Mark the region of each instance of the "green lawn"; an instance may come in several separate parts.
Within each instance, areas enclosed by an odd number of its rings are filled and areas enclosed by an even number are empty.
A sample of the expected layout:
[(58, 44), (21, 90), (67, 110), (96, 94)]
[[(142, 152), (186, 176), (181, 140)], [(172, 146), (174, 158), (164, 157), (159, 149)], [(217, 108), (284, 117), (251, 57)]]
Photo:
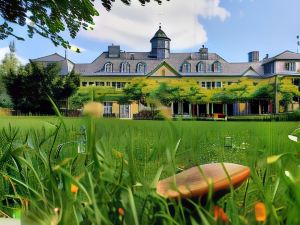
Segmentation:
[[(299, 144), (288, 140), (288, 134), (300, 126), (300, 122), (264, 122), (176, 121), (139, 121), (104, 119), (95, 120), (95, 128), (88, 137), (88, 143), (94, 143), (92, 147), (107, 166), (101, 166), (100, 179), (93, 182), (109, 182), (109, 187), (115, 185), (121, 190), (125, 187), (141, 183), (142, 189), (138, 186), (134, 188), (133, 198), (137, 207), (137, 214), (141, 214), (140, 224), (151, 224), (157, 203), (154, 197), (146, 212), (140, 210), (146, 206), (150, 185), (158, 171), (162, 170), (161, 178), (165, 177), (178, 172), (179, 168), (188, 168), (196, 165), (214, 162), (231, 162), (246, 165), (251, 168), (251, 177), (249, 187), (244, 185), (228, 198), (221, 199), (218, 204), (224, 207), (234, 224), (255, 224), (253, 206), (256, 201), (263, 201), (268, 207), (269, 224), (283, 224), (287, 222), (286, 215), (297, 215), (297, 207), (288, 199), (293, 199), (294, 194), (300, 194), (300, 190), (295, 192), (289, 191), (290, 185), (283, 176), (286, 170), (297, 175), (299, 160), (297, 155), (299, 151)], [(53, 133), (55, 129), (55, 124), (59, 124), (59, 119), (55, 117), (0, 117), (0, 128), (9, 133), (9, 125), (20, 129), (16, 139), (26, 140), (27, 145), (34, 149), (38, 149), (41, 159), (47, 159), (46, 155), (53, 143)], [(61, 128), (55, 141), (54, 149), (60, 149), (58, 165), (67, 169), (72, 176), (79, 176), (76, 171), (80, 169), (73, 165), (81, 165), (77, 151), (79, 145), (88, 152), (88, 145), (84, 144), (85, 137), (83, 129), (89, 130), (89, 120), (85, 118), (64, 118), (67, 130)], [(273, 164), (267, 165), (267, 157), (278, 154), (289, 153)], [(116, 192), (114, 196), (105, 200), (111, 204), (120, 204), (118, 198), (125, 198), (122, 193)], [(82, 173), (97, 173), (92, 169), (95, 165), (95, 155), (91, 155), (91, 169)], [(40, 181), (46, 188), (47, 174), (42, 170), (37, 172), (44, 178)], [(232, 138), (232, 147), (224, 147), (226, 137)], [(103, 190), (99, 190), (102, 184), (92, 192), (96, 195), (103, 194)], [(78, 203), (78, 208), (82, 210), (82, 200), (77, 199), (73, 204)], [(184, 220), (179, 214), (174, 217), (184, 224)], [(87, 186), (89, 181), (82, 177), (82, 184)], [(122, 185), (116, 183), (119, 179), (121, 173)], [(59, 177), (67, 176), (67, 172), (63, 172)], [(121, 202), (123, 206), (127, 204), (125, 200)], [(101, 207), (107, 203), (98, 203)], [(128, 225), (132, 221), (127, 217)], [(297, 222), (299, 217), (290, 224)], [(170, 224), (168, 218), (166, 224)], [(133, 206), (129, 203), (128, 208)], [(130, 212), (135, 211), (132, 207)], [(206, 207), (204, 211), (210, 209)], [(166, 216), (166, 211), (162, 212)], [(30, 135), (26, 136), (29, 131)]]
[[(249, 157), (253, 156), (257, 150), (264, 152), (270, 155), (280, 154), (286, 152), (295, 152), (300, 147), (295, 143), (290, 141), (287, 137), (291, 132), (300, 126), (300, 122), (242, 122), (200, 121), (140, 121), (105, 119), (100, 119), (96, 121), (96, 139), (101, 140), (107, 150), (115, 150), (123, 152), (130, 147), (140, 162), (150, 162), (152, 157), (161, 160), (165, 159), (166, 150), (174, 148), (177, 142), (180, 140), (180, 144), (176, 154), (176, 163), (181, 166), (188, 167), (200, 164), (222, 161), (240, 163), (247, 165), (249, 164)], [(58, 123), (58, 118), (54, 117), (0, 117), (0, 128), (5, 128), (10, 124), (14, 127), (18, 127), (24, 133), (31, 129), (40, 130), (44, 127), (51, 130), (53, 126), (49, 123)], [(85, 126), (88, 122), (83, 118), (64, 118), (65, 123), (69, 129), (74, 131), (79, 130), (82, 125)], [(232, 137), (232, 148), (224, 148), (225, 137)], [(151, 166), (150, 170), (155, 171), (156, 167), (159, 167), (160, 161), (155, 162), (154, 168)], [(70, 134), (69, 139), (78, 138)]]

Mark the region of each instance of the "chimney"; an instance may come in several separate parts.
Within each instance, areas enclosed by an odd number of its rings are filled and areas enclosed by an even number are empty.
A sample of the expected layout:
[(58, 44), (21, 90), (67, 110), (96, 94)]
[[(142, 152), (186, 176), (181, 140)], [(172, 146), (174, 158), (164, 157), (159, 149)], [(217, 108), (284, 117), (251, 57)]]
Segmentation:
[(252, 51), (248, 53), (248, 62), (259, 62), (259, 51)]
[(203, 60), (208, 60), (208, 48), (206, 48), (203, 44), (201, 49), (200, 47), (199, 53), (200, 51), (200, 59)]
[(269, 54), (266, 54), (265, 58), (263, 59), (265, 60), (269, 58)]
[(134, 53), (130, 53), (130, 60), (134, 60), (135, 58), (135, 57)]
[(108, 46), (108, 57), (111, 58), (120, 58), (120, 47), (119, 45), (115, 45), (111, 44), (113, 45)]

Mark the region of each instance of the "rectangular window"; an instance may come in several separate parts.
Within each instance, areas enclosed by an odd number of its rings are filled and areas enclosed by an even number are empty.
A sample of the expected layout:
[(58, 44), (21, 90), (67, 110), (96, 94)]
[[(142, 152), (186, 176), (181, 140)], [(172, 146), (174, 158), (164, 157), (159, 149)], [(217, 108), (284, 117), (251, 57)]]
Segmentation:
[(112, 82), (112, 87), (116, 87), (116, 82)]
[(206, 86), (206, 82), (201, 82), (201, 87), (205, 88)]
[(216, 82), (216, 88), (221, 88), (222, 87), (222, 83), (220, 82)]
[(290, 63), (285, 63), (285, 70), (290, 71), (295, 71), (296, 70), (296, 66), (295, 62), (288, 62)]
[(121, 82), (116, 82), (116, 88), (119, 89), (121, 88)]
[(103, 82), (99, 82), (99, 86), (105, 86), (105, 83)]
[(99, 86), (99, 82), (95, 82), (95, 86)]
[(114, 103), (110, 102), (104, 102), (104, 114), (109, 115), (113, 114), (112, 113), (112, 104)]
[(87, 82), (82, 82), (82, 86), (87, 86)]
[(215, 82), (212, 82), (212, 88), (215, 88)]
[(206, 85), (207, 89), (211, 89), (211, 85), (212, 87), (211, 82), (206, 82)]
[(89, 86), (93, 86), (94, 84), (94, 82), (89, 82)]
[(111, 86), (111, 82), (106, 82), (106, 86)]

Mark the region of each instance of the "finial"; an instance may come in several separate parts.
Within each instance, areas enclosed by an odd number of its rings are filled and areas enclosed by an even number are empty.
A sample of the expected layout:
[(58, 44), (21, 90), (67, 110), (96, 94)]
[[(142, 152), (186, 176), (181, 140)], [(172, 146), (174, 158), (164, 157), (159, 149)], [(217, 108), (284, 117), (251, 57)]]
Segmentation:
[(159, 24), (159, 29), (161, 29), (161, 21)]

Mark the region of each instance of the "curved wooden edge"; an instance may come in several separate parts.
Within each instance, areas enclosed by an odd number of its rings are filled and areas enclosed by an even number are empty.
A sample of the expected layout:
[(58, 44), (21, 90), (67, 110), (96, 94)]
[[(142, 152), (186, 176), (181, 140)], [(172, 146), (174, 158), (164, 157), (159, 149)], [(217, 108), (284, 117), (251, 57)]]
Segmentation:
[[(213, 192), (225, 191), (229, 190), (231, 185), (235, 188), (241, 185), (250, 175), (250, 168), (245, 166), (240, 165), (231, 163), (223, 163), (230, 178), (229, 180), (227, 176), (221, 163), (213, 163), (211, 164), (200, 165), (200, 169), (197, 167), (193, 167), (187, 170), (168, 178), (162, 180), (158, 182), (156, 190), (158, 194), (166, 198), (172, 199), (181, 198), (187, 198), (205, 196), (209, 191), (211, 185), (213, 186), (212, 188)], [(201, 175), (202, 171), (204, 176)]]

